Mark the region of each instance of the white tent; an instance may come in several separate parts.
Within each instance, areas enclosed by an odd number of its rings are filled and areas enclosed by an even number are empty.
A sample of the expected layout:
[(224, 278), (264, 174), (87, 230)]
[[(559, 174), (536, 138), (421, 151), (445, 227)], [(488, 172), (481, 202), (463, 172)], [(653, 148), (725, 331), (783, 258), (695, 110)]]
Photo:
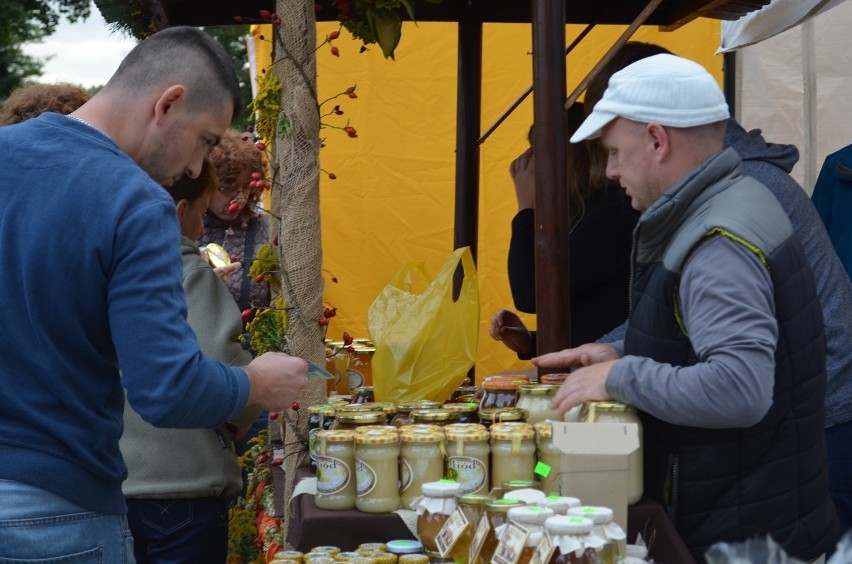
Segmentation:
[(827, 155), (852, 142), (852, 33), (852, 4), (837, 0), (774, 0), (768, 6), (739, 20), (723, 24), (721, 51), (736, 50), (736, 117), (746, 129), (761, 128), (767, 141), (796, 144), (802, 157), (792, 174), (810, 194), (822, 163)]

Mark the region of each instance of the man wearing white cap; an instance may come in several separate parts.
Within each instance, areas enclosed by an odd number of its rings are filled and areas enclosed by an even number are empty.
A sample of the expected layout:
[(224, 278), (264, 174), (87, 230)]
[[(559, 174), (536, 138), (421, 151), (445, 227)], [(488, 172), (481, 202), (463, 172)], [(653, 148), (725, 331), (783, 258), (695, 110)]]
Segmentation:
[(643, 59), (612, 75), (602, 99), (570, 140), (575, 142), (600, 136), (608, 154), (607, 175), (620, 181), (641, 216), (634, 233), (631, 311), (625, 340), (612, 345), (590, 344), (532, 359), (540, 367), (577, 367), (551, 404), (561, 412), (586, 401), (612, 399), (632, 404), (640, 410), (644, 428), (645, 494), (663, 504), (697, 561), (717, 541), (735, 542), (770, 534), (789, 555), (807, 561), (817, 560), (834, 546), (839, 530), (828, 490), (824, 433), (825, 337), (813, 277), (785, 212), (769, 190), (754, 179), (741, 176), (739, 155), (722, 145), (729, 111), (715, 79), (699, 64), (667, 53)]

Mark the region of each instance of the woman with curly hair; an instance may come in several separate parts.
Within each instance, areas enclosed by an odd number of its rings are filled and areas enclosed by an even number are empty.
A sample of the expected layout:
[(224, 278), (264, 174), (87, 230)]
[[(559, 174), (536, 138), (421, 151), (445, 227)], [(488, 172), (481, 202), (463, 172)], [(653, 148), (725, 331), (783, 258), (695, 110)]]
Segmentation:
[(51, 112), (66, 115), (76, 110), (86, 102), (92, 96), (89, 92), (78, 86), (67, 83), (57, 83), (55, 84), (35, 84), (15, 89), (3, 103), (0, 109), (0, 125), (9, 125), (22, 122), (46, 112)]

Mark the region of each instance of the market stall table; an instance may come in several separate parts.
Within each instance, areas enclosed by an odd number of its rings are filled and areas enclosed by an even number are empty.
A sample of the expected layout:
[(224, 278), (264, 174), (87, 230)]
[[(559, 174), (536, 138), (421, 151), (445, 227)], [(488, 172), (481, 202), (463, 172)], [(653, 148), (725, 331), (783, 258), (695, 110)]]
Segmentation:
[[(367, 514), (357, 510), (327, 511), (317, 508), (313, 495), (301, 494), (291, 504), (292, 513), (289, 526), (288, 539), (296, 550), (307, 552), (314, 546), (335, 545), (346, 551), (350, 551), (367, 542), (385, 542), (396, 539), (416, 539), (396, 513)], [(628, 508), (628, 539), (633, 543), (640, 532), (649, 546), (649, 556), (658, 564), (694, 564), (694, 560), (680, 538), (662, 507), (650, 499), (644, 498)], [(314, 476), (308, 468), (300, 468), (296, 474), (296, 482)]]

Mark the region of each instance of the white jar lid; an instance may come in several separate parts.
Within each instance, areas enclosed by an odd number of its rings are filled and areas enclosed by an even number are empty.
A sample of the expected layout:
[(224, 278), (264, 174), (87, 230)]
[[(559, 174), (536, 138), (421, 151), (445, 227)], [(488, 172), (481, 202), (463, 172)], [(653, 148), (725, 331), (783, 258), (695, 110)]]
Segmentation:
[(544, 524), (546, 530), (553, 535), (577, 535), (590, 533), (594, 527), (594, 522), (587, 518), (562, 515), (557, 515), (547, 519)]
[(606, 524), (612, 521), (614, 514), (610, 508), (605, 507), (581, 506), (568, 509), (568, 515), (573, 516), (584, 517), (592, 520), (594, 523), (599, 525)]
[(421, 542), (417, 540), (412, 540), (402, 539), (400, 540), (391, 540), (386, 543), (387, 551), (394, 554), (413, 554), (423, 552), (423, 546)]
[(454, 497), (460, 493), (462, 484), (461, 483), (449, 480), (440, 480), (442, 481), (429, 482), (423, 483), (421, 488), (423, 495), (431, 497)]
[(511, 491), (504, 494), (502, 499), (513, 499), (521, 501), (529, 505), (544, 506), (544, 501), (546, 497), (546, 494), (540, 490), (529, 488), (522, 488), (520, 489)]
[(508, 519), (522, 523), (528, 524), (543, 525), (546, 520), (555, 515), (554, 510), (538, 506), (527, 506), (525, 507), (518, 507), (509, 509), (508, 514)]
[(557, 496), (547, 496), (541, 503), (541, 505), (552, 509), (558, 514), (567, 514), (568, 509), (581, 506), (581, 502), (578, 498), (565, 496)]

